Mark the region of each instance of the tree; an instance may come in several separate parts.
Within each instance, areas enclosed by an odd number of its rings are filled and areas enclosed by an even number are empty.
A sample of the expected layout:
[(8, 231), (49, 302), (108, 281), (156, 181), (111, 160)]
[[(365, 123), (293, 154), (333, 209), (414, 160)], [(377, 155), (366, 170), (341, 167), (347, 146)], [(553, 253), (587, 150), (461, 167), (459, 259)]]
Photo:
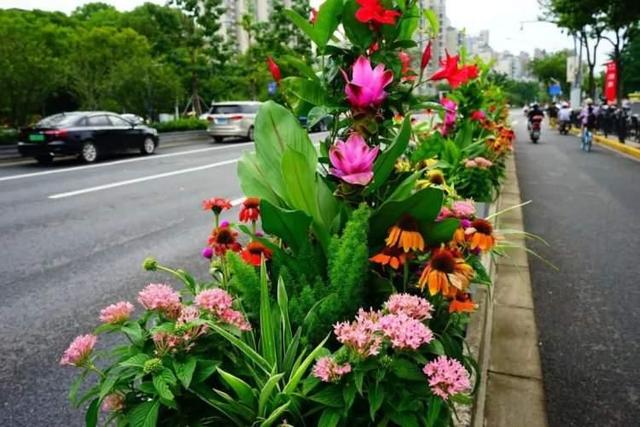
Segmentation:
[(622, 61), (625, 65), (625, 73), (622, 75), (622, 79), (624, 87), (628, 92), (635, 92), (640, 91), (640, 33), (636, 32), (632, 37), (625, 47), (622, 52)]
[(540, 86), (538, 82), (513, 80), (509, 78), (504, 74), (494, 72), (490, 74), (491, 82), (497, 86), (501, 87), (508, 100), (509, 104), (514, 105), (525, 105), (537, 100), (540, 94)]
[(547, 55), (541, 58), (537, 58), (531, 61), (530, 66), (532, 73), (542, 83), (547, 87), (554, 83), (560, 83), (562, 90), (565, 94), (569, 92), (569, 86), (566, 82), (566, 65), (569, 52), (565, 50), (561, 50)]

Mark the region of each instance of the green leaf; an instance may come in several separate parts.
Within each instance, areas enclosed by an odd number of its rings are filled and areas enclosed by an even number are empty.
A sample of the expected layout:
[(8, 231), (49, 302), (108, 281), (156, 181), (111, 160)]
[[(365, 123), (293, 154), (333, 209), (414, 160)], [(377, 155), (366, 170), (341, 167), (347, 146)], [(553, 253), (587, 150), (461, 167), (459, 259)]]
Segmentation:
[(284, 374), (281, 373), (270, 376), (270, 377), (262, 388), (259, 395), (258, 404), (258, 416), (263, 417), (266, 415), (265, 412), (267, 404), (278, 382), (283, 378)]
[(169, 384), (165, 381), (163, 376), (154, 374), (152, 380), (154, 387), (160, 397), (169, 401), (173, 401), (174, 397), (173, 393), (171, 392)]
[(318, 393), (306, 397), (310, 400), (321, 404), (324, 406), (339, 408), (344, 408), (344, 401), (341, 387), (333, 385), (329, 385), (322, 388)]
[(319, 427), (337, 427), (341, 419), (341, 415), (340, 411), (332, 409), (325, 409), (322, 413), (317, 425)]
[(354, 383), (356, 388), (358, 392), (362, 397), (363, 394), (364, 372), (359, 370), (354, 373)]
[(273, 322), (271, 304), (271, 299), (269, 293), (269, 287), (267, 277), (266, 267), (264, 258), (261, 263), (260, 272), (260, 341), (261, 353), (265, 359), (270, 365), (275, 366), (277, 357), (275, 332)]
[(240, 400), (242, 402), (248, 406), (253, 407), (256, 402), (256, 396), (253, 389), (244, 381), (230, 373), (218, 368), (218, 372), (224, 382), (233, 390)]
[(436, 396), (432, 396), (429, 400), (426, 422), (427, 427), (431, 427), (435, 426), (438, 420), (442, 402), (440, 398)]
[(427, 351), (430, 353), (438, 355), (445, 355), (446, 353), (443, 344), (437, 339), (433, 339), (427, 346)]
[(386, 182), (394, 167), (396, 161), (401, 154), (406, 150), (411, 134), (411, 124), (410, 117), (406, 116), (400, 131), (393, 141), (377, 158), (374, 165), (374, 178), (372, 182), (368, 187), (369, 192), (373, 191), (381, 186)]
[(132, 321), (122, 325), (121, 332), (125, 333), (134, 344), (141, 347), (144, 343), (144, 332), (142, 328), (138, 322)]
[(316, 35), (318, 46), (322, 52), (327, 43), (328, 43), (336, 29), (338, 28), (344, 5), (344, 0), (325, 0), (319, 8), (316, 21), (314, 28)]
[(343, 389), (344, 409), (348, 412), (351, 407), (352, 406), (355, 399), (356, 393), (357, 392), (355, 384), (353, 382), (349, 382)]
[(425, 17), (429, 24), (430, 28), (430, 33), (435, 36), (435, 35), (439, 34), (439, 21), (437, 16), (434, 10), (432, 9), (425, 8), (424, 13)]
[(318, 79), (318, 77), (313, 69), (311, 65), (307, 64), (306, 62), (299, 58), (292, 55), (286, 55), (281, 58), (281, 62), (295, 69), (306, 77), (310, 79)]
[(98, 414), (100, 406), (100, 399), (94, 399), (89, 406), (85, 415), (85, 419), (86, 427), (93, 427), (97, 426), (98, 418)]
[(197, 361), (197, 367), (191, 382), (194, 384), (198, 384), (203, 382), (207, 379), (216, 371), (218, 366), (220, 365), (220, 361), (216, 361), (204, 360), (201, 359)]
[(118, 376), (114, 375), (109, 375), (101, 382), (100, 387), (99, 399), (102, 399), (111, 392), (118, 379)]
[(238, 163), (237, 172), (241, 185), (244, 194), (253, 197), (258, 197), (263, 201), (267, 200), (272, 204), (276, 205), (280, 203), (280, 198), (274, 191), (271, 186), (270, 179), (264, 171), (259, 163), (255, 152), (245, 152), (242, 156)]
[(77, 400), (77, 396), (79, 389), (82, 385), (87, 374), (86, 369), (82, 374), (78, 375), (73, 381), (70, 387), (70, 390), (68, 396), (70, 403), (75, 406)]
[(276, 421), (279, 421), (283, 413), (287, 410), (291, 403), (291, 400), (288, 400), (287, 402), (275, 409), (267, 419), (260, 424), (261, 427), (269, 427), (273, 425)]
[(189, 356), (183, 360), (174, 359), (173, 364), (174, 370), (176, 375), (185, 388), (187, 388), (190, 386), (197, 364), (197, 359), (193, 356)]
[(421, 423), (420, 425), (418, 418), (414, 413), (410, 412), (392, 412), (390, 419), (396, 424), (403, 427), (420, 427)]
[(309, 239), (309, 229), (312, 219), (311, 217), (301, 210), (289, 210), (281, 208), (263, 199), (260, 203), (262, 226), (263, 230), (267, 233), (279, 237), (291, 247), (294, 252), (296, 252), (305, 245), (306, 245)]
[(291, 393), (297, 388), (298, 384), (307, 370), (310, 365), (316, 358), (324, 349), (323, 347), (330, 336), (326, 336), (323, 340), (304, 360), (291, 375), (290, 378), (283, 391), (286, 394)]
[(285, 284), (283, 278), (279, 276), (277, 286), (277, 301), (280, 314), (280, 323), (281, 333), (280, 346), (282, 350), (282, 361), (284, 361), (287, 349), (290, 347), (293, 335), (289, 317), (289, 302)]
[(138, 405), (129, 412), (128, 416), (128, 420), (131, 426), (132, 427), (155, 427), (157, 422), (158, 415), (160, 404), (159, 400), (152, 400)]
[(458, 219), (452, 218), (448, 218), (441, 221), (421, 224), (420, 230), (427, 244), (431, 246), (438, 246), (442, 243), (446, 243), (452, 240), (454, 233), (459, 226), (460, 222)]
[(383, 204), (372, 216), (370, 222), (370, 228), (372, 235), (372, 242), (378, 242), (385, 236), (390, 226), (394, 224), (403, 214), (408, 214), (421, 223), (434, 221), (440, 211), (442, 205), (443, 195), (441, 190), (433, 188), (426, 188), (414, 194), (408, 198), (400, 201), (390, 201)]
[(400, 21), (399, 26), (399, 31), (397, 36), (397, 40), (401, 41), (406, 40), (413, 40), (413, 36), (419, 24), (420, 10), (415, 2), (409, 10), (405, 10)]
[(420, 368), (417, 364), (406, 359), (398, 357), (395, 357), (391, 365), (391, 370), (395, 375), (397, 377), (403, 380), (416, 381), (420, 381), (424, 382), (425, 377)]
[(384, 400), (384, 391), (380, 384), (376, 382), (369, 392), (368, 396), (369, 402), (369, 407), (371, 420), (375, 422), (375, 416), (377, 412), (380, 408)]
[(291, 9), (285, 9), (284, 13), (291, 21), (294, 24), (313, 41), (316, 45), (320, 45), (319, 37), (313, 25), (309, 21), (309, 20), (303, 17), (297, 12)]
[(197, 285), (196, 281), (192, 275), (186, 271), (182, 269), (178, 269), (177, 272), (183, 282), (185, 286), (189, 291), (190, 293), (195, 295), (196, 291), (196, 287)]
[(361, 50), (367, 49), (372, 44), (374, 35), (368, 25), (360, 22), (356, 19), (355, 15), (360, 6), (355, 0), (346, 0), (344, 6), (343, 21), (343, 25), (347, 39)]
[(462, 393), (458, 393), (452, 396), (451, 395), (450, 400), (457, 403), (465, 405), (469, 405), (473, 404), (473, 398), (467, 394)]
[(331, 110), (325, 106), (314, 106), (309, 112), (307, 118), (307, 129), (311, 129), (321, 120), (330, 115)]
[(302, 77), (293, 76), (282, 79), (280, 83), (284, 90), (288, 91), (298, 98), (314, 106), (319, 106), (327, 104), (326, 92), (319, 80), (315, 79), (314, 80)]
[(392, 201), (396, 200), (398, 201), (403, 200), (409, 197), (412, 193), (418, 180), (423, 175), (423, 171), (416, 171), (403, 180), (395, 189), (391, 195), (387, 199), (387, 201)]
[(251, 360), (262, 369), (265, 373), (270, 374), (272, 367), (263, 357), (248, 345), (215, 323), (210, 321), (206, 323), (212, 330), (227, 340), (231, 344), (243, 353), (245, 357)]
[(144, 353), (140, 353), (118, 364), (122, 367), (134, 367), (143, 368), (146, 361), (147, 361), (151, 358), (146, 354)]
[(315, 188), (315, 168), (308, 168), (309, 164), (305, 158), (304, 155), (292, 149), (286, 149), (283, 154), (282, 159), (282, 173), (287, 190), (287, 200), (290, 205), (311, 215), (314, 219), (318, 218), (318, 205), (314, 195), (310, 190)]

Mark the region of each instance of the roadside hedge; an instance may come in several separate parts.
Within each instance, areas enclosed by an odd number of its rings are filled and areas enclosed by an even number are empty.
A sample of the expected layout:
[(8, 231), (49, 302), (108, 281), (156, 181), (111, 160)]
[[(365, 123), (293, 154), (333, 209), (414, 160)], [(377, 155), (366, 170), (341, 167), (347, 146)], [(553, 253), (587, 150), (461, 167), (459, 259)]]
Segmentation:
[(177, 131), (200, 130), (205, 130), (209, 123), (205, 120), (201, 120), (197, 118), (181, 118), (179, 119), (173, 120), (165, 122), (157, 122), (150, 125), (155, 128), (159, 132), (172, 132)]
[(0, 129), (0, 145), (7, 145), (14, 144), (17, 142), (18, 136), (18, 131), (14, 129)]

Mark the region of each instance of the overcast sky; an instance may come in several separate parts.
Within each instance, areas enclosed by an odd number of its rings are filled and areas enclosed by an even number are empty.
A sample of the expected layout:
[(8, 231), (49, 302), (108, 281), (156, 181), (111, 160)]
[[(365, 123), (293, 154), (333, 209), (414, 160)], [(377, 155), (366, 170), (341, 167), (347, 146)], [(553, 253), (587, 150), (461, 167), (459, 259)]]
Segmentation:
[[(573, 48), (573, 40), (552, 24), (535, 22), (541, 13), (537, 0), (447, 0), (447, 14), (453, 26), (466, 29), (470, 35), (487, 28), (490, 32), (490, 45), (497, 51), (509, 50), (515, 54), (523, 50), (533, 54), (534, 47), (553, 51), (565, 48)], [(0, 0), (0, 8), (19, 7), (25, 9), (57, 10), (69, 13), (80, 5), (91, 2), (91, 0)], [(147, 1), (160, 4), (165, 4), (167, 0), (100, 0), (106, 3), (112, 4), (121, 10), (129, 10)], [(609, 47), (606, 43), (603, 43), (604, 48), (599, 56), (601, 61), (605, 60), (605, 54)], [(322, 0), (310, 0), (314, 5), (322, 2)]]

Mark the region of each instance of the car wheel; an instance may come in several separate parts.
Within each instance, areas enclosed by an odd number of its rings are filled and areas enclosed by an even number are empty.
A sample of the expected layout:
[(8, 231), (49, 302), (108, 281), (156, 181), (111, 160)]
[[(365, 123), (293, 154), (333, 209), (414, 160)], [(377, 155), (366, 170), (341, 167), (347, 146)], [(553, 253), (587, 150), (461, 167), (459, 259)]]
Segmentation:
[(87, 142), (83, 144), (82, 149), (80, 155), (81, 160), (87, 163), (92, 163), (96, 161), (98, 157), (98, 150), (93, 142)]
[(41, 155), (43, 156), (38, 156), (35, 158), (38, 163), (42, 165), (48, 165), (52, 163), (53, 161), (53, 156), (49, 155)]
[(255, 127), (251, 126), (248, 131), (247, 138), (250, 141), (254, 141), (254, 128)]
[(215, 136), (217, 137), (213, 137), (213, 138), (216, 144), (217, 143), (221, 143), (225, 140), (224, 139), (223, 137)]
[(156, 148), (156, 145), (154, 140), (150, 137), (146, 137), (140, 150), (143, 155), (150, 155), (154, 153)]

